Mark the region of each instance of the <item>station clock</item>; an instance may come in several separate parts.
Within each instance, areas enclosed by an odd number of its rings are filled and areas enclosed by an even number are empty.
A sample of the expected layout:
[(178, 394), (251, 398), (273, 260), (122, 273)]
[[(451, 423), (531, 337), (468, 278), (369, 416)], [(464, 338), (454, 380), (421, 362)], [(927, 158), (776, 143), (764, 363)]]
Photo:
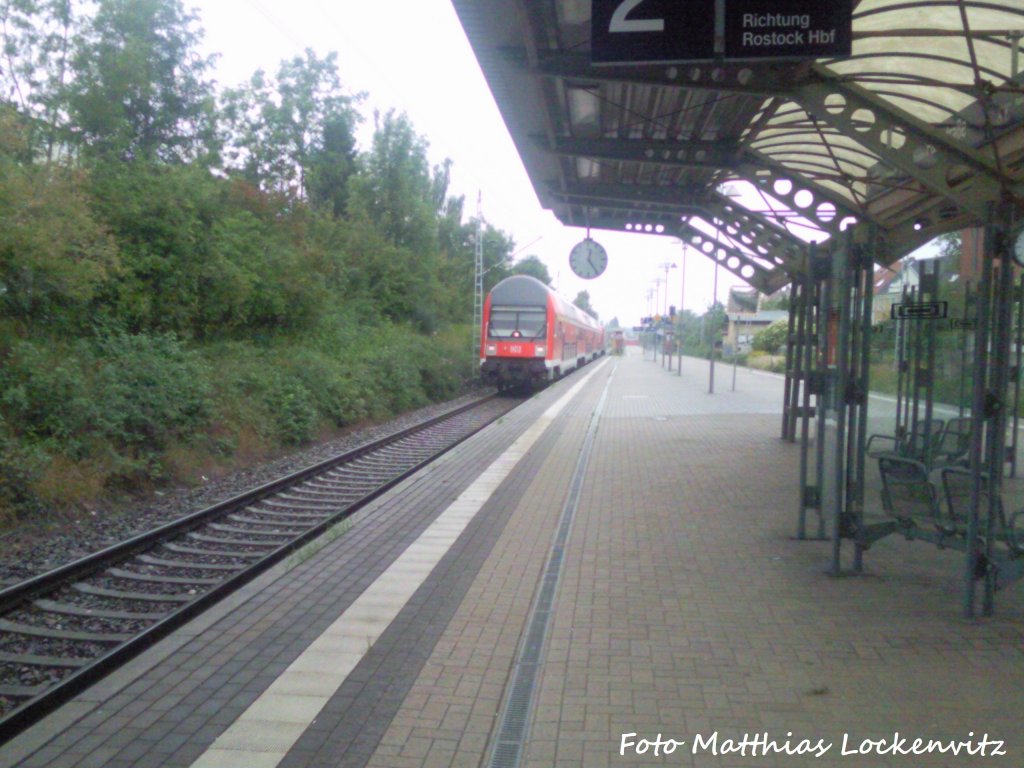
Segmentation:
[(572, 248), (569, 258), (570, 267), (576, 275), (584, 279), (592, 279), (597, 277), (605, 271), (608, 263), (608, 256), (604, 247), (588, 236)]
[(1017, 235), (1012, 245), (1011, 255), (1015, 263), (1020, 267), (1024, 267), (1024, 228)]

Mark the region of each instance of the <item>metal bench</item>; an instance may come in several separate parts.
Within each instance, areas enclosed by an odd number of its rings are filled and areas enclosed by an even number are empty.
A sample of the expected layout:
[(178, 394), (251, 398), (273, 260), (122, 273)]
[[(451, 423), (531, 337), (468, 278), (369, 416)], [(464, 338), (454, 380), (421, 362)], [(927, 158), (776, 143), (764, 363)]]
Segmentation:
[(969, 553), (971, 570), (976, 580), (990, 578), (994, 589), (1005, 586), (1024, 577), (1024, 531), (1018, 531), (1017, 523), (1024, 510), (1006, 516), (1001, 499), (997, 500), (989, 523), (989, 494), (984, 481), (978, 506), (979, 512), (976, 529), (971, 533), (969, 510), (974, 479), (971, 472), (965, 467), (947, 467), (941, 470), (944, 504), (923, 463), (896, 456), (882, 456), (878, 459), (882, 485), (883, 509), (893, 522), (872, 525), (864, 540), (869, 544), (891, 533), (900, 532), (909, 540), (922, 540), (931, 542), (942, 548), (950, 548)]
[(940, 535), (940, 541), (957, 534), (958, 530), (953, 520), (943, 512), (936, 486), (930, 481), (928, 469), (922, 462), (894, 455), (880, 455), (878, 459), (882, 485), (882, 500), (885, 513), (897, 521), (901, 529), (911, 538), (913, 530), (923, 527), (932, 527)]
[[(968, 469), (961, 467), (947, 467), (942, 470), (941, 475), (946, 503), (950, 518), (958, 529), (966, 531), (969, 521), (969, 515), (973, 477)], [(1024, 510), (1018, 510), (1007, 517), (1001, 498), (996, 498), (993, 538), (1006, 546), (1012, 557), (1024, 556), (1024, 531), (1018, 532), (1017, 521)], [(987, 510), (990, 493), (987, 486), (988, 479), (986, 475), (982, 475), (983, 484), (979, 504), (979, 510)], [(979, 515), (979, 535), (984, 536), (988, 526), (988, 517)]]
[(874, 434), (869, 437), (866, 448), (867, 455), (873, 458), (896, 457), (911, 459), (930, 467), (942, 444), (944, 423), (942, 419), (933, 418), (917, 420), (911, 429), (899, 432), (895, 435)]

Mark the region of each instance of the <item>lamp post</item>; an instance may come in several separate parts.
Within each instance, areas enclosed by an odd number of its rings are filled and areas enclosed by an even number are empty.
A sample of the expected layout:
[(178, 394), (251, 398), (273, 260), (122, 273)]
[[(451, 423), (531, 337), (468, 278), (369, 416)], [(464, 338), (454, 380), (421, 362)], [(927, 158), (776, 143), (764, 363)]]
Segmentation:
[(683, 311), (685, 303), (685, 283), (686, 261), (687, 253), (685, 240), (682, 241), (681, 292), (679, 310), (677, 314), (680, 319), (680, 332), (677, 338), (677, 342), (679, 346), (679, 364), (678, 373), (681, 377), (682, 371), (682, 333)]
[[(712, 311), (717, 306), (718, 263), (719, 227), (721, 223), (718, 219), (712, 219), (716, 230), (715, 237), (715, 247), (713, 255), (714, 265), (713, 296)], [(715, 335), (716, 331), (713, 324), (710, 326), (709, 341), (709, 394), (714, 394)]]
[[(737, 313), (736, 320), (736, 327), (734, 335), (733, 352), (734, 363), (733, 366), (731, 391), (736, 391), (736, 379), (738, 362), (740, 330), (741, 326), (739, 322), (739, 316)], [(728, 320), (731, 324), (731, 319)]]
[[(652, 300), (654, 293), (653, 289), (649, 288), (646, 293), (647, 303), (647, 315), (650, 322), (648, 329), (644, 334), (644, 356), (646, 360), (646, 338), (651, 335), (651, 330), (653, 327), (653, 322), (652, 320), (654, 312), (652, 308)], [(654, 345), (652, 340), (652, 349)]]
[(669, 270), (672, 269), (677, 268), (677, 264), (667, 261), (658, 266), (664, 269), (665, 275), (664, 279), (665, 289), (664, 309), (663, 316), (668, 316), (668, 302)]
[(655, 296), (654, 308), (655, 316), (659, 316), (659, 322), (653, 324), (654, 352), (654, 362), (658, 361), (658, 329), (661, 323), (660, 317), (657, 313), (660, 301), (660, 288), (662, 280), (659, 276), (653, 280)]

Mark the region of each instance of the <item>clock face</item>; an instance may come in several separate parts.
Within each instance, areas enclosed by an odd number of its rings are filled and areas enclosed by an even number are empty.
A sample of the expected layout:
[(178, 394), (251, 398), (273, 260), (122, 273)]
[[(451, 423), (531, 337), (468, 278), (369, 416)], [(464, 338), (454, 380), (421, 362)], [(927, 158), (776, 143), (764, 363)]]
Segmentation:
[(607, 252), (599, 243), (588, 237), (573, 247), (569, 258), (570, 266), (576, 275), (585, 279), (592, 279), (602, 274), (607, 267), (608, 259)]

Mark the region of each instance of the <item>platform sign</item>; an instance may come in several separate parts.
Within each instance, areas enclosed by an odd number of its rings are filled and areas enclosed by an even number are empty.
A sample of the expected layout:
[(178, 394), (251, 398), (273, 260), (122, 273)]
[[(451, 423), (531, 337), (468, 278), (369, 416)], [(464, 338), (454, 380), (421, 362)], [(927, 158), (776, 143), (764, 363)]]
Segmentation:
[[(848, 56), (851, 49), (853, 0), (592, 0), (591, 59), (594, 64), (630, 64), (705, 61), (716, 58), (733, 59), (807, 59)], [(719, 28), (725, 31), (716, 48), (716, 18), (722, 14)]]
[(850, 56), (852, 41), (852, 0), (725, 0), (725, 59), (789, 58), (810, 59)]
[(649, 63), (709, 59), (714, 57), (715, 0), (691, 0), (687, 3), (676, 0), (592, 0), (591, 60), (596, 64), (629, 63)]

